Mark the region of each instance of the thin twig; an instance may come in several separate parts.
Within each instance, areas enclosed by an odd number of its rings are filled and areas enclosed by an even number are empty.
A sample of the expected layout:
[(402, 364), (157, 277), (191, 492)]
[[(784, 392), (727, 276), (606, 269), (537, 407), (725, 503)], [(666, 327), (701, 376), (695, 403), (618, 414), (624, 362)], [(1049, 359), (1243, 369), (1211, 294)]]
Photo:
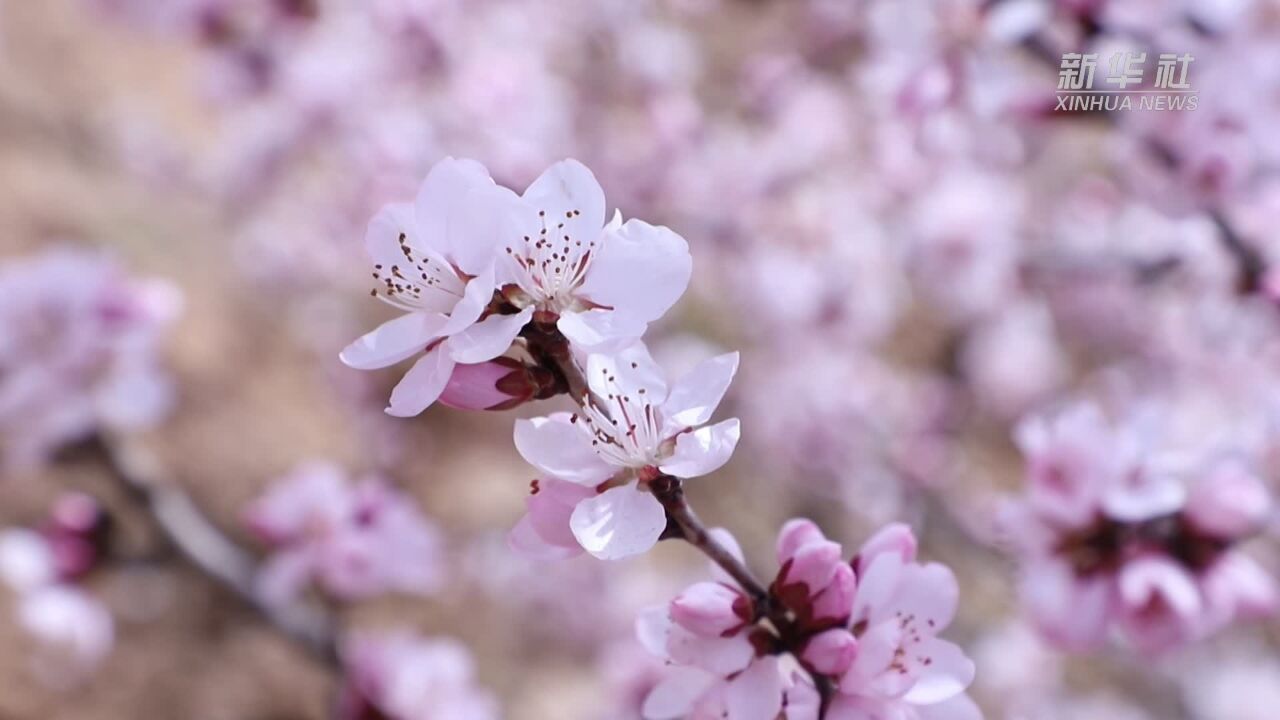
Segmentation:
[(267, 602), (256, 590), (257, 564), (251, 554), (232, 541), (211, 522), (187, 494), (175, 486), (156, 480), (162, 475), (157, 460), (138, 448), (97, 435), (89, 445), (92, 451), (131, 497), (145, 507), (168, 542), (174, 546), (191, 565), (226, 588), (283, 634), (326, 664), (337, 668), (339, 664), (335, 623), (330, 614), (316, 605), (303, 603), (275, 604)]

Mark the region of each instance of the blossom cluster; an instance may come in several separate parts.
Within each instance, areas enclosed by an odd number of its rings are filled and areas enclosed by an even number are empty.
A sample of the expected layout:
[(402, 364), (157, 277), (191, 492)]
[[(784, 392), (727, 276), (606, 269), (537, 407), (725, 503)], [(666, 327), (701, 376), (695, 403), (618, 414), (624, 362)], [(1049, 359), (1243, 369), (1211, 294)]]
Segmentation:
[[(739, 366), (736, 352), (705, 359), (671, 385), (640, 337), (683, 293), (691, 272), (688, 247), (676, 233), (635, 220), (605, 222), (604, 195), (588, 170), (572, 160), (553, 165), (519, 198), (494, 183), (477, 163), (447, 159), (432, 169), (413, 205), (390, 205), (373, 218), (366, 241), (377, 285), (370, 294), (404, 313), (346, 347), (341, 359), (355, 368), (376, 368), (417, 357), (392, 392), (389, 414), (415, 415), (444, 396), (450, 404), (480, 410), (509, 407), (529, 399), (568, 394), (578, 410), (515, 422), (514, 443), (520, 454), (539, 471), (526, 514), (510, 535), (510, 546), (538, 557), (562, 559), (584, 551), (600, 559), (617, 559), (648, 551), (663, 537), (683, 537), (718, 561), (719, 580), (693, 586), (667, 608), (643, 615), (638, 631), (647, 648), (683, 670), (656, 688), (645, 704), (646, 717), (801, 718), (854, 718), (886, 715), (914, 720), (979, 718), (981, 714), (962, 692), (973, 679), (973, 665), (959, 648), (937, 637), (954, 616), (959, 590), (949, 569), (915, 562), (916, 541), (906, 526), (891, 526), (872, 538), (852, 561), (809, 520), (791, 521), (779, 536), (779, 574), (766, 592), (741, 573), (742, 556), (728, 533), (699, 531), (683, 499), (682, 483), (717, 471), (730, 459), (741, 434), (737, 418), (710, 423)], [(491, 366), (492, 373), (464, 369)]]
[(32, 257), (8, 261), (0, 266), (0, 463), (11, 469), (41, 462), (62, 445), (86, 438), (96, 431), (141, 430), (161, 420), (172, 401), (172, 388), (160, 362), (158, 342), (179, 311), (180, 301), (176, 290), (166, 282), (128, 279), (112, 261), (88, 251), (60, 247)]
[(1219, 629), (1235, 618), (1267, 616), (1280, 607), (1280, 589), (1261, 566), (1238, 548), (1239, 543), (1265, 528), (1274, 510), (1267, 489), (1251, 467), (1238, 456), (1187, 457), (1159, 444), (1158, 419), (1144, 414), (1112, 424), (1095, 404), (1074, 405), (1051, 417), (1032, 417), (1020, 425), (1018, 439), (1028, 463), (1027, 489), (1024, 498), (1009, 509), (1009, 524), (1024, 558), (1023, 588), (1028, 610), (1049, 639), (1070, 650), (1096, 649), (1113, 630), (1142, 651), (1159, 651), (1186, 644)]
[[(646, 648), (672, 666), (672, 671), (649, 695), (642, 710), (649, 720), (732, 718), (771, 720), (898, 718), (906, 720), (974, 720), (982, 714), (963, 692), (974, 678), (974, 666), (959, 647), (938, 637), (954, 618), (959, 594), (956, 580), (946, 566), (916, 562), (916, 539), (905, 525), (889, 525), (870, 538), (852, 559), (845, 559), (840, 545), (827, 539), (814, 523), (800, 518), (784, 524), (777, 541), (779, 570), (765, 597), (753, 598), (731, 577), (715, 568), (716, 578), (689, 587), (666, 606), (647, 611), (637, 622), (637, 633)], [(738, 549), (731, 537), (721, 531), (720, 537), (737, 555)]]
[(37, 529), (11, 528), (0, 531), (0, 578), (17, 596), (18, 623), (43, 646), (36, 657), (44, 666), (37, 668), (42, 678), (54, 685), (68, 685), (78, 682), (110, 653), (114, 643), (114, 622), (108, 609), (78, 583), (98, 565), (105, 549), (106, 515), (94, 500), (80, 493), (65, 493), (57, 499), (47, 520)]
[(274, 550), (258, 574), (259, 594), (269, 602), (281, 604), (292, 602), (310, 581), (336, 599), (351, 600), (392, 592), (427, 595), (437, 591), (444, 581), (441, 534), (420, 512), (412, 499), (376, 476), (351, 485), (340, 468), (326, 463), (313, 463), (301, 466), (277, 482), (245, 511), (249, 528)]

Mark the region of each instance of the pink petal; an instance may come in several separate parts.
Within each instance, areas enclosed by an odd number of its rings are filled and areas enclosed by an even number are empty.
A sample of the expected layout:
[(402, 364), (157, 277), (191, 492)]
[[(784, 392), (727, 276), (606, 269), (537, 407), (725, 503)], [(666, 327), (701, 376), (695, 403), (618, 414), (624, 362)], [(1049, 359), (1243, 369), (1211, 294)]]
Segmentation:
[(525, 460), (539, 469), (543, 474), (569, 482), (593, 487), (612, 477), (617, 470), (599, 457), (591, 447), (590, 438), (570, 421), (570, 415), (558, 413), (549, 417), (516, 420), (513, 440), (517, 450)]
[(699, 477), (715, 471), (728, 462), (740, 438), (740, 422), (736, 417), (714, 425), (700, 428), (691, 432), (685, 432), (678, 435), (674, 454), (659, 466), (662, 471), (668, 474), (683, 478)]
[(411, 417), (419, 414), (433, 403), (438, 398), (448, 381), (455, 363), (441, 347), (437, 346), (416, 362), (392, 391), (387, 413), (397, 417)]
[(631, 396), (636, 401), (641, 393), (656, 404), (666, 397), (667, 389), (663, 371), (654, 361), (643, 343), (637, 342), (618, 352), (609, 354), (597, 353), (588, 356), (586, 372), (588, 384), (597, 397), (606, 402), (611, 395), (620, 394)]
[(446, 319), (443, 315), (414, 312), (391, 319), (352, 343), (340, 353), (340, 360), (348, 366), (357, 369), (373, 369), (385, 367), (401, 361), (423, 350), (444, 326)]
[(685, 717), (693, 708), (697, 701), (719, 682), (718, 678), (697, 668), (675, 667), (650, 692), (644, 701), (641, 712), (646, 720), (678, 720)]
[(506, 352), (521, 330), (533, 315), (533, 308), (529, 307), (516, 314), (504, 315), (493, 315), (450, 337), (447, 343), (452, 358), (458, 363), (473, 364), (489, 360)]
[(662, 413), (668, 429), (700, 426), (708, 422), (724, 395), (737, 370), (739, 359), (738, 353), (734, 352), (704, 360), (673, 385), (666, 401), (662, 405)]
[(639, 489), (636, 482), (614, 488), (578, 504), (571, 517), (571, 527), (577, 540), (589, 554), (601, 559), (617, 559), (645, 552), (654, 546), (666, 525), (666, 513), (660, 502), (649, 492)]
[(728, 713), (728, 717), (734, 720), (775, 720), (782, 709), (783, 689), (783, 679), (778, 667), (778, 660), (770, 655), (756, 660), (742, 673), (730, 680), (725, 690), (724, 698)]
[(922, 706), (915, 709), (920, 720), (983, 720), (983, 713), (969, 696), (961, 694), (940, 703)]
[(558, 223), (565, 223), (560, 234), (566, 234), (584, 243), (598, 240), (604, 225), (606, 208), (604, 193), (591, 171), (575, 159), (567, 159), (553, 165), (546, 170), (527, 188), (522, 197), (533, 210), (544, 212), (546, 222), (554, 228)]
[(934, 638), (918, 644), (909, 651), (922, 665), (919, 676), (914, 684), (904, 697), (907, 702), (924, 705), (941, 702), (961, 693), (972, 683), (975, 675), (975, 665), (957, 645), (941, 639)]
[(593, 309), (580, 312), (562, 312), (556, 326), (574, 345), (602, 352), (607, 352), (632, 343), (642, 335), (647, 328), (647, 323), (638, 322), (624, 315), (607, 310)]
[(414, 206), (414, 215), (420, 235), (418, 242), (432, 248), (460, 270), (473, 275), (480, 273), (494, 259), (494, 248), (502, 236), (502, 206), (512, 207), (513, 193), (493, 184), (486, 169), (479, 162), (448, 157), (436, 163), (421, 184)]
[(633, 219), (616, 229), (605, 232), (579, 293), (598, 304), (610, 307), (634, 320), (647, 323), (659, 318), (678, 300), (688, 286), (692, 270), (692, 261), (686, 240), (666, 227), (655, 226)]

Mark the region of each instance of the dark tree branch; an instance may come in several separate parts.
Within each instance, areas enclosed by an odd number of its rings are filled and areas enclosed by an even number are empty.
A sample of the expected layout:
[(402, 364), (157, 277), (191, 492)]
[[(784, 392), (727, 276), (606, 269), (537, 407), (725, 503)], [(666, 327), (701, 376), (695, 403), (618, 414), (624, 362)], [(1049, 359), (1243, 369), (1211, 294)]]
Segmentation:
[(269, 603), (256, 591), (255, 582), (258, 566), (252, 555), (228, 538), (202, 512), (192, 499), (178, 487), (157, 480), (162, 474), (155, 459), (140, 449), (97, 435), (90, 444), (92, 452), (131, 497), (146, 509), (165, 538), (192, 566), (230, 591), (275, 628), (328, 666), (339, 666), (335, 621), (328, 612), (315, 605), (297, 602), (280, 606)]

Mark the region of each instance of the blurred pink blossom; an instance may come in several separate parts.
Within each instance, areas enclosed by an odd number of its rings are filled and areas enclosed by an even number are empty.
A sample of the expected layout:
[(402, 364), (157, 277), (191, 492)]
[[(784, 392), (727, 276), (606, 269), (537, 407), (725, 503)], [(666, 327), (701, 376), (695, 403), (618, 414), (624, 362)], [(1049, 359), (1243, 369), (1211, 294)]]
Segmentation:
[(288, 603), (311, 581), (336, 598), (357, 599), (388, 592), (427, 594), (436, 593), (443, 581), (443, 557), (441, 533), (418, 509), (413, 499), (378, 477), (369, 477), (353, 485), (338, 467), (317, 462), (300, 467), (278, 481), (245, 512), (249, 527), (273, 549), (256, 582), (269, 602)]

